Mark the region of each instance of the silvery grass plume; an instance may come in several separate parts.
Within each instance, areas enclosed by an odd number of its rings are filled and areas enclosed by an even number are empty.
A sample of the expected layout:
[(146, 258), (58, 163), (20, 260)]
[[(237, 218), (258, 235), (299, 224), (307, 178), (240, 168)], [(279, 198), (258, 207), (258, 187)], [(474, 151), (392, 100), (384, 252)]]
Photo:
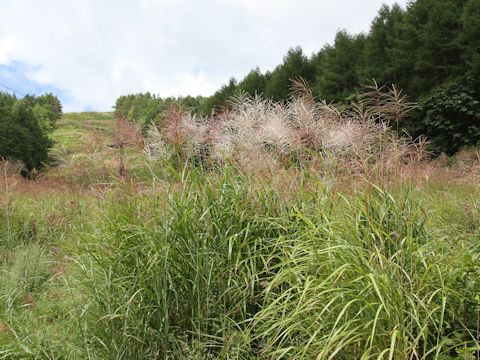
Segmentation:
[(167, 159), (170, 157), (171, 153), (166, 143), (164, 142), (162, 134), (157, 126), (152, 124), (147, 128), (145, 145), (144, 150), (148, 157), (153, 160), (163, 159)]
[(164, 112), (163, 119), (160, 130), (161, 132), (163, 141), (167, 144), (172, 147), (174, 151), (179, 153), (181, 152), (185, 142), (188, 141), (185, 130), (184, 123), (184, 119), (185, 113), (180, 107), (176, 105), (172, 105), (168, 110)]
[(382, 169), (397, 169), (401, 165), (422, 160), (424, 156), (418, 153), (424, 150), (425, 140), (414, 142), (409, 136), (401, 137), (389, 128), (392, 121), (397, 123), (408, 115), (414, 106), (395, 88), (380, 87), (375, 83), (354, 103), (347, 110), (341, 111), (334, 105), (316, 101), (307, 85), (301, 80), (293, 82), (292, 95), (288, 101), (277, 103), (257, 95), (253, 97), (241, 92), (230, 99), (228, 110), (220, 114), (205, 118), (188, 113), (177, 106), (173, 106), (164, 114), (162, 127), (150, 129), (147, 135), (148, 153), (167, 157), (169, 149), (185, 159), (199, 158), (219, 163), (232, 161), (245, 165), (264, 166), (259, 163), (269, 166), (285, 166), (317, 160), (332, 164), (336, 167), (335, 172), (345, 169), (366, 174), (381, 164)]
[(301, 79), (292, 82), (292, 95), (289, 100), (285, 105), (287, 112), (289, 121), (289, 125), (294, 137), (294, 147), (298, 152), (306, 149), (318, 151), (321, 150), (322, 144), (330, 124), (335, 117), (333, 109), (324, 103), (317, 103), (310, 90), (304, 81)]
[(401, 89), (397, 89), (393, 83), (390, 87), (384, 86), (379, 86), (373, 78), (371, 85), (364, 85), (367, 91), (359, 95), (356, 105), (357, 109), (361, 108), (367, 113), (369, 117), (373, 117), (376, 121), (385, 123), (389, 126), (393, 123), (395, 123), (397, 134), (398, 137), (400, 122), (407, 118), (411, 112), (417, 108), (416, 104), (409, 101), (407, 97), (403, 94)]
[(160, 127), (154, 124), (150, 125), (147, 131), (145, 142), (145, 152), (152, 158), (168, 158), (175, 153), (187, 159), (202, 155), (206, 150), (208, 139), (208, 119), (197, 116), (186, 112), (178, 106), (172, 105), (163, 115), (163, 121)]
[(182, 150), (185, 155), (185, 157), (190, 158), (201, 156), (207, 151), (207, 144), (206, 140), (207, 136), (207, 119), (190, 113), (184, 113), (184, 115), (182, 118), (182, 132), (185, 139)]
[(294, 148), (295, 140), (295, 136), (289, 124), (288, 112), (286, 110), (281, 104), (276, 104), (272, 102), (268, 105), (270, 111), (269, 115), (265, 120), (260, 129), (259, 135), (263, 141), (263, 144), (269, 149), (276, 152), (280, 156), (288, 155)]
[(218, 120), (222, 123), (217, 143), (212, 146), (212, 155), (214, 159), (221, 159), (236, 163), (241, 167), (247, 169), (268, 169), (272, 166), (276, 166), (276, 159), (274, 158), (272, 149), (268, 149), (268, 141), (265, 136), (264, 127), (272, 116), (272, 109), (273, 103), (269, 100), (265, 100), (259, 96), (251, 97), (242, 92), (230, 100), (230, 110), (224, 113)]

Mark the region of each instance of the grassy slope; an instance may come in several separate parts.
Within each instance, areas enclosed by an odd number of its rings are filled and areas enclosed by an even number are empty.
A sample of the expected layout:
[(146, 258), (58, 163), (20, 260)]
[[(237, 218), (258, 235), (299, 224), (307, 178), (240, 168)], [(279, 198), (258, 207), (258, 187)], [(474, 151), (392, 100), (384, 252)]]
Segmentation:
[(69, 153), (74, 152), (80, 152), (79, 145), (81, 139), (89, 135), (92, 131), (97, 131), (109, 138), (111, 137), (114, 120), (113, 113), (84, 112), (86, 113), (66, 113), (58, 123), (58, 127), (54, 132), (53, 137), (56, 141), (55, 150), (60, 151), (62, 150)]
[[(4, 315), (0, 316), (0, 357), (11, 358), (17, 353), (34, 357), (57, 358), (52, 354), (48, 354), (49, 341), (64, 341), (65, 354), (68, 354), (70, 336), (68, 331), (72, 323), (70, 318), (58, 314), (67, 313), (73, 299), (66, 299), (67, 289), (64, 276), (69, 264), (69, 256), (75, 251), (77, 239), (76, 232), (85, 225), (84, 221), (94, 217), (94, 212), (98, 207), (95, 197), (78, 190), (77, 186), (68, 182), (68, 172), (74, 159), (83, 155), (84, 145), (94, 130), (110, 139), (114, 122), (113, 113), (66, 113), (58, 123), (58, 127), (54, 132), (53, 137), (56, 143), (52, 153), (53, 158), (61, 159), (61, 167), (49, 169), (35, 182), (12, 178), (4, 188), (3, 216), (4, 222), (0, 224), (0, 234), (2, 253), (0, 260), (1, 277), (0, 284), (2, 302), (0, 310)], [(43, 347), (47, 348), (47, 353), (37, 353)], [(25, 311), (14, 311), (19, 307), (24, 307)], [(14, 304), (9, 304), (8, 299), (14, 299)], [(84, 217), (85, 212), (90, 216)]]

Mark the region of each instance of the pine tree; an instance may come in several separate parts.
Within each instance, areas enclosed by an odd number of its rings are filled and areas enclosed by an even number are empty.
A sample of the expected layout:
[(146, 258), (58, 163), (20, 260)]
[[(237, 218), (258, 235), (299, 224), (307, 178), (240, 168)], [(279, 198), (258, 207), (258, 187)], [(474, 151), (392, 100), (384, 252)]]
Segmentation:
[(480, 78), (480, 0), (468, 0), (464, 7), (462, 17), (462, 30), (459, 34), (458, 39), (461, 49), (462, 60), (466, 75), (474, 80)]
[(461, 72), (461, 50), (457, 38), (457, 34), (462, 30), (461, 17), (463, 0), (423, 0), (415, 2), (409, 10), (408, 15), (409, 22), (415, 29), (417, 33), (418, 45), (416, 52), (414, 72), (411, 83), (412, 90), (415, 95), (425, 93), (434, 87), (443, 83)]
[(313, 55), (310, 60), (311, 65), (313, 69), (314, 74), (314, 78), (312, 88), (314, 95), (321, 98), (322, 96), (321, 80), (324, 72), (324, 65), (326, 54), (325, 48), (322, 48), (319, 52)]
[(25, 171), (41, 168), (48, 159), (48, 152), (53, 144), (35, 116), (30, 98), (22, 100), (18, 100), (14, 97), (0, 92), (0, 158), (19, 161), (23, 162)]
[(359, 71), (359, 78), (362, 83), (369, 82), (373, 77), (379, 84), (389, 84), (393, 83), (397, 84), (401, 76), (397, 71), (396, 57), (393, 49), (396, 44), (396, 40), (399, 36), (399, 30), (404, 19), (404, 11), (399, 5), (395, 4), (391, 8), (386, 5), (382, 6), (377, 16), (372, 23), (370, 30), (365, 39), (365, 45)]
[(216, 112), (224, 110), (228, 105), (228, 101), (235, 93), (238, 89), (236, 79), (232, 77), (227, 84), (223, 85), (220, 90), (216, 91), (212, 96), (206, 99), (204, 103), (200, 107), (199, 112), (206, 115), (209, 115)]
[(291, 81), (294, 79), (302, 78), (310, 84), (313, 84), (314, 80), (314, 70), (308, 58), (303, 53), (302, 48), (298, 47), (294, 49), (290, 49), (284, 58), (283, 63), (275, 68), (272, 72), (270, 78), (267, 82), (265, 92), (266, 97), (271, 98), (276, 101), (284, 100), (288, 98), (290, 94)]
[(257, 94), (264, 94), (266, 90), (267, 80), (267, 76), (262, 74), (258, 67), (251, 71), (250, 71), (248, 75), (238, 84), (238, 88), (254, 97)]
[(361, 63), (361, 56), (363, 51), (365, 39), (363, 34), (354, 36), (350, 35), (345, 31), (341, 31), (336, 34), (335, 41), (333, 46), (328, 46), (324, 48), (323, 73), (318, 84), (318, 89), (320, 96), (328, 100), (341, 101), (348, 97), (359, 85), (358, 68)]

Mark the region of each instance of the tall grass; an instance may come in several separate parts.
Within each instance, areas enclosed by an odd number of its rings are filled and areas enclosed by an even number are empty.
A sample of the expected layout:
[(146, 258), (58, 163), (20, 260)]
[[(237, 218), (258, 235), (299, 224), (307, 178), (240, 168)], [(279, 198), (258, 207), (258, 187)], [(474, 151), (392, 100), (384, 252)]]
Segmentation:
[(227, 166), (218, 177), (197, 169), (182, 173), (180, 189), (172, 190), (167, 197), (150, 195), (143, 198), (135, 194), (122, 194), (121, 199), (106, 211), (105, 224), (94, 237), (86, 240), (89, 256), (81, 264), (84, 289), (89, 300), (82, 312), (89, 352), (122, 358), (274, 358), (317, 359), (387, 358), (429, 359), (474, 351), (476, 331), (455, 318), (462, 312), (456, 307), (458, 298), (468, 295), (460, 288), (451, 288), (452, 283), (443, 277), (452, 272), (452, 264), (437, 262), (438, 241), (426, 227), (426, 215), (409, 194), (401, 194), (397, 199), (377, 186), (347, 197), (333, 195), (318, 183), (307, 190), (298, 190), (294, 197), (286, 200), (267, 184), (261, 184)]
[(183, 187), (166, 197), (140, 198), (135, 195), (121, 199), (120, 203), (107, 211), (107, 221), (99, 239), (87, 242), (92, 263), (82, 267), (90, 280), (84, 289), (91, 293), (93, 301), (91, 315), (96, 312), (98, 321), (90, 330), (95, 334), (95, 347), (107, 353), (115, 352), (127, 358), (164, 357), (174, 354), (196, 342), (204, 346), (194, 350), (207, 353), (230, 353), (231, 348), (239, 347), (240, 352), (249, 343), (244, 340), (246, 324), (241, 324), (255, 313), (258, 277), (265, 271), (264, 253), (269, 241), (286, 231), (269, 220), (282, 210), (281, 201), (273, 191), (246, 191), (249, 182), (243, 183), (233, 169), (224, 171), (217, 183), (197, 172), (184, 173), (182, 179)]
[[(291, 99), (284, 103), (277, 103), (259, 96), (251, 97), (242, 93), (231, 99), (230, 109), (223, 114), (205, 118), (187, 113), (174, 106), (165, 113), (161, 127), (151, 126), (145, 141), (147, 153), (152, 157), (171, 159), (175, 157), (205, 164), (220, 164), (231, 162), (244, 169), (275, 171), (280, 168), (299, 167), (313, 168), (325, 175), (336, 177), (342, 174), (368, 177), (377, 179), (391, 173), (398, 175), (410, 165), (423, 161), (427, 155), (424, 139), (413, 139), (398, 132), (398, 124), (415, 108), (394, 86), (390, 89), (374, 85), (347, 108), (343, 109), (316, 100), (303, 82), (297, 81), (294, 85)], [(392, 124), (397, 126), (397, 131), (391, 128)]]
[(446, 314), (451, 300), (456, 294), (445, 287), (443, 276), (444, 270), (435, 260), (430, 244), (433, 240), (425, 233), (423, 213), (407, 198), (400, 204), (388, 194), (377, 188), (373, 192), (346, 202), (344, 211), (348, 217), (343, 221), (320, 212), (320, 217), (313, 218), (297, 213), (310, 231), (303, 231), (289, 242), (282, 244), (286, 255), (278, 273), (274, 275), (265, 291), (264, 307), (255, 318), (259, 328), (259, 337), (266, 342), (262, 354), (269, 358), (367, 359), (372, 358), (402, 358), (413, 359), (438, 358), (440, 354), (449, 353), (451, 348), (462, 346), (462, 342), (454, 343), (448, 334)]

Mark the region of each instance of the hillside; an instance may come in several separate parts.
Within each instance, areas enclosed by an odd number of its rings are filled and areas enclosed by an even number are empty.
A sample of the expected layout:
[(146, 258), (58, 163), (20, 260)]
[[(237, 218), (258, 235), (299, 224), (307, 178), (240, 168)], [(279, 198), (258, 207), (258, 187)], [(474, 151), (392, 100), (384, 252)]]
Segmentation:
[[(296, 157), (271, 157), (276, 149), (257, 147), (250, 132), (236, 134), (247, 148), (236, 147), (231, 159), (202, 166), (190, 139), (180, 137), (192, 134), (187, 114), (180, 112), (167, 114), (169, 129), (150, 130), (145, 137), (131, 124), (115, 120), (111, 113), (65, 113), (53, 134), (56, 165), (43, 170), (33, 181), (18, 177), (12, 164), (2, 162), (0, 216), (0, 359), (112, 358), (141, 359), (162, 358), (189, 359), (226, 358), (327, 358), (350, 359), (363, 357), (416, 358), (472, 358), (477, 344), (478, 295), (480, 218), (479, 155), (465, 152), (450, 159), (396, 161), (383, 150), (361, 167), (352, 164), (353, 156), (340, 158), (335, 147), (336, 162), (299, 148)], [(292, 119), (307, 119), (309, 102), (303, 97), (282, 111), (265, 103), (247, 102), (229, 115), (246, 129), (254, 114), (295, 114)], [(120, 149), (108, 146), (125, 141), (124, 157), (125, 173), (119, 176)], [(313, 116), (327, 123), (329, 108), (317, 108)], [(390, 135), (382, 139), (384, 150), (393, 145)], [(154, 149), (167, 149), (170, 157), (158, 157)], [(332, 128), (337, 137), (345, 128)]]

